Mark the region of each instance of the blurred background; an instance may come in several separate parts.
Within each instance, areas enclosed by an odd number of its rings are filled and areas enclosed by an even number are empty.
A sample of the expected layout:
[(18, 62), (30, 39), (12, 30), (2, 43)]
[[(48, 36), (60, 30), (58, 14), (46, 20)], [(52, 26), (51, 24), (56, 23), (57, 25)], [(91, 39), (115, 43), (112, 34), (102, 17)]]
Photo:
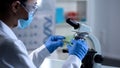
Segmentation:
[[(37, 48), (42, 45), (49, 36), (54, 35), (61, 35), (65, 36), (67, 41), (71, 41), (69, 40), (72, 39), (74, 34), (76, 34), (72, 31), (74, 30), (73, 27), (72, 27), (66, 23), (66, 19), (68, 18), (72, 18), (74, 20), (79, 22), (80, 23), (90, 26), (91, 31), (92, 29), (92, 34), (99, 40), (100, 46), (98, 46), (98, 50), (100, 47), (101, 51), (102, 56), (112, 59), (108, 61), (112, 63), (109, 64), (117, 64), (113, 62), (118, 62), (114, 60), (120, 60), (120, 39), (119, 41), (120, 35), (120, 30), (119, 32), (120, 26), (120, 7), (119, 9), (120, 4), (120, 0), (43, 0), (42, 5), (38, 10), (35, 15), (33, 22), (30, 26), (23, 30), (17, 28), (13, 29), (17, 36), (23, 41), (27, 48), (29, 52), (29, 53), (33, 50)], [(61, 66), (64, 61), (68, 56), (68, 54), (67, 53), (63, 53), (62, 49), (66, 49), (66, 45), (63, 46), (65, 47), (59, 48), (49, 57), (47, 58), (52, 59), (54, 60), (52, 61), (56, 64), (58, 64)], [(119, 68), (119, 67), (104, 65), (103, 65), (100, 67), (97, 68)], [(48, 59), (46, 59), (46, 64), (48, 61)], [(54, 66), (53, 64), (54, 67), (50, 67), (53, 68), (55, 68), (55, 64)], [(98, 51), (97, 49), (95, 50)], [(118, 63), (119, 64), (120, 66), (120, 63)], [(92, 46), (91, 44), (90, 46)], [(95, 46), (97, 47), (97, 45)], [(48, 64), (50, 64), (49, 62)], [(89, 42), (88, 43), (89, 45)], [(44, 67), (44, 64), (43, 65)]]

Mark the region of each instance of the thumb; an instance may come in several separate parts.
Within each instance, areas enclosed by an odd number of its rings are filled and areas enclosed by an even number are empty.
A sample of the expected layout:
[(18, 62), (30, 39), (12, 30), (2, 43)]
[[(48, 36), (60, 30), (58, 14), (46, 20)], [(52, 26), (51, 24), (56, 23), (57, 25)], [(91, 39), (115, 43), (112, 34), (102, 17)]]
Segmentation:
[(67, 46), (68, 50), (71, 49), (72, 46), (68, 44)]
[(59, 41), (55, 41), (54, 43), (58, 48), (59, 46), (62, 47), (64, 43), (62, 40), (57, 40)]
[(63, 36), (55, 35), (57, 36), (51, 36), (51, 40), (55, 41), (58, 40), (62, 40), (66, 38)]
[(72, 51), (72, 46), (71, 45), (67, 45), (69, 55), (70, 53), (71, 49)]

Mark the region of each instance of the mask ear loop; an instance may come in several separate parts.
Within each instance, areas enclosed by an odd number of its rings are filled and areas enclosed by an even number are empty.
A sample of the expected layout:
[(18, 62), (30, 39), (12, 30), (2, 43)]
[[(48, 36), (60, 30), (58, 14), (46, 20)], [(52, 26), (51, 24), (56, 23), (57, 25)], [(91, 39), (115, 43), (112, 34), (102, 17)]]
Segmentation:
[[(32, 14), (33, 17), (37, 11), (39, 7), (37, 4), (38, 3), (34, 3), (32, 10), (30, 10), (30, 9), (25, 7), (25, 4), (21, 4), (21, 5), (28, 13)], [(27, 5), (26, 4), (26, 6), (27, 6)]]

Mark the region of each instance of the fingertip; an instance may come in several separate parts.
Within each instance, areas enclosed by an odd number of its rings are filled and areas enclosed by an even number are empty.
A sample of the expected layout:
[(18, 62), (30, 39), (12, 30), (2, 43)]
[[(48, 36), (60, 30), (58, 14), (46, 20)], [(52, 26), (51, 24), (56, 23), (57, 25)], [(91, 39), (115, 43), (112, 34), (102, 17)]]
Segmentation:
[(85, 39), (81, 39), (80, 38), (81, 42), (85, 42)]
[(61, 40), (58, 40), (59, 45), (61, 48), (64, 44), (65, 43)]
[(67, 47), (68, 49), (72, 47), (72, 46), (68, 44)]
[(83, 39), (79, 39), (78, 42), (85, 43), (85, 40)]
[(71, 43), (72, 43), (76, 40), (73, 39), (71, 39)]
[(57, 39), (61, 39), (61, 40), (65, 39), (65, 37), (60, 35), (56, 35), (55, 38)]
[(58, 38), (65, 39), (67, 38), (63, 36), (61, 36)]
[(87, 42), (85, 40), (81, 40), (82, 43), (86, 45), (87, 45)]

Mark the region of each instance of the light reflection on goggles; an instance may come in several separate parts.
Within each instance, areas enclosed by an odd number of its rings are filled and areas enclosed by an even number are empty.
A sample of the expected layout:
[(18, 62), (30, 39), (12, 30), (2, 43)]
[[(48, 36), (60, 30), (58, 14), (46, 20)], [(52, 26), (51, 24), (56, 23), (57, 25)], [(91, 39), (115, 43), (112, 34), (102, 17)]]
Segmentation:
[(38, 8), (39, 6), (40, 8), (42, 0), (36, 0), (38, 1), (32, 4), (30, 4), (26, 3), (25, 5), (21, 4), (25, 9), (27, 12), (30, 12), (34, 14), (35, 12)]

